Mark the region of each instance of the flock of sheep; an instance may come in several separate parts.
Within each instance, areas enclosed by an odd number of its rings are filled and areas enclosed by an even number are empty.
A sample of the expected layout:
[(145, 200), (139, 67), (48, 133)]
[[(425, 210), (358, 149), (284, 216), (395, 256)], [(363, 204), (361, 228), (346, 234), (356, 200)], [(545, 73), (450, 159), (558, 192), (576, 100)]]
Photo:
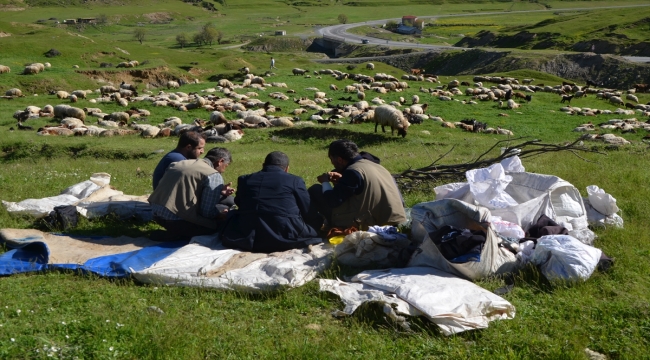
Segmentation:
[[(188, 130), (202, 131), (209, 142), (235, 141), (241, 138), (245, 128), (302, 125), (341, 123), (346, 119), (350, 123), (375, 122), (375, 129), (390, 127), (391, 133), (406, 136), (409, 126), (429, 119), (440, 122), (443, 127), (513, 136), (511, 130), (489, 127), (473, 119), (453, 123), (427, 114), (428, 104), (420, 104), (420, 95), (412, 95), (408, 100), (403, 97), (388, 103), (380, 97), (390, 92), (401, 92), (411, 87), (406, 80), (440, 84), (437, 76), (421, 74), (404, 74), (400, 80), (389, 74), (377, 73), (372, 76), (325, 69), (313, 71), (313, 75), (318, 78), (329, 76), (339, 81), (347, 79), (355, 82), (340, 89), (349, 97), (342, 96), (337, 100), (353, 102), (353, 104), (331, 105), (334, 99), (318, 88), (312, 87), (305, 89), (314, 92), (313, 98), (292, 98), (297, 108), (286, 112), (293, 116), (274, 116), (283, 110), (273, 105), (272, 100), (289, 100), (289, 94), (295, 94), (285, 83), (269, 82), (263, 77), (251, 74), (249, 68), (242, 68), (243, 80), (239, 84), (223, 78), (215, 86), (196, 93), (158, 91), (157, 95), (145, 89), (140, 95), (134, 85), (123, 83), (118, 87), (107, 85), (95, 90), (55, 91), (50, 94), (74, 104), (84, 98), (89, 104), (114, 103), (129, 110), (105, 113), (98, 107), (77, 108), (66, 104), (42, 107), (30, 106), (14, 113), (19, 129), (32, 129), (22, 123), (33, 117), (52, 117), (59, 120), (59, 125), (38, 129), (39, 135), (85, 135), (112, 136), (138, 133), (145, 137), (156, 137), (176, 135)], [(419, 91), (441, 101), (458, 101), (465, 104), (476, 104), (481, 101), (493, 101), (508, 109), (516, 109), (522, 105), (514, 100), (521, 99), (530, 102), (535, 92), (551, 92), (563, 95), (563, 102), (591, 94), (614, 104), (621, 104), (622, 92), (611, 89), (599, 89), (566, 83), (554, 86), (532, 85), (533, 79), (524, 79), (521, 85), (517, 79), (504, 77), (475, 76), (473, 85), (456, 80), (429, 88), (420, 85)], [(151, 112), (133, 105), (138, 102), (150, 104), (154, 107), (171, 107), (181, 111), (200, 109), (210, 112), (208, 121), (197, 118), (192, 124), (183, 124), (179, 117), (166, 118), (158, 125), (142, 124), (151, 117)], [(626, 99), (637, 103), (615, 111), (565, 107), (560, 110), (572, 114), (590, 115), (613, 113), (650, 115), (650, 105), (642, 105), (634, 95), (636, 88), (628, 91)], [(295, 68), (291, 71), (295, 76), (312, 77), (310, 70)], [(176, 81), (167, 81), (167, 90), (177, 90), (181, 85)], [(23, 96), (19, 89), (11, 89), (6, 92), (7, 97)], [(258, 93), (267, 91), (271, 101), (260, 101)], [(43, 70), (47, 65), (36, 63), (25, 67)], [(339, 92), (337, 84), (330, 84), (329, 91)], [(308, 121), (301, 121), (300, 116), (311, 112)], [(96, 124), (88, 124), (87, 117), (97, 118)], [(471, 97), (461, 101), (454, 97), (462, 95)], [(228, 120), (225, 114), (234, 114), (234, 119)], [(482, 83), (494, 83), (498, 85), (486, 87)], [(374, 69), (374, 64), (368, 63), (366, 69)], [(460, 86), (468, 86), (463, 93)]]

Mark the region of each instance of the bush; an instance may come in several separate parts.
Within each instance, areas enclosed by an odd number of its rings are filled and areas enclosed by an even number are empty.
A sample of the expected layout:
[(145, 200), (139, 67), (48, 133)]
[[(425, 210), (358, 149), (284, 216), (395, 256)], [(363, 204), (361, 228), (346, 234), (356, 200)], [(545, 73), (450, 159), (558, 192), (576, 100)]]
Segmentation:
[(45, 56), (49, 58), (59, 56), (62, 54), (59, 51), (53, 48), (48, 51), (44, 53), (44, 57)]
[(346, 66), (347, 70), (354, 70), (357, 66), (358, 65), (350, 64)]

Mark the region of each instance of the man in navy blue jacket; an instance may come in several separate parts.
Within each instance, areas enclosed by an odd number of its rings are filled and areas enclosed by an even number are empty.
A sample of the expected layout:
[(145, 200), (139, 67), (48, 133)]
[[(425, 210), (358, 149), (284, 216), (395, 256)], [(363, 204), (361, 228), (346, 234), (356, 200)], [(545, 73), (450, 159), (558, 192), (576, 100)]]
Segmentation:
[(261, 171), (239, 177), (235, 202), (239, 209), (230, 213), (227, 222), (222, 230), (221, 237), (224, 246), (250, 251), (267, 253), (305, 247), (322, 242), (317, 232), (313, 227), (306, 223), (304, 218), (309, 210), (310, 200), (304, 181), (299, 177), (288, 173), (289, 161), (287, 155), (278, 150), (267, 155)]
[(153, 189), (155, 190), (170, 164), (175, 162), (193, 159), (198, 159), (201, 154), (203, 154), (205, 145), (205, 141), (199, 133), (194, 131), (186, 131), (180, 135), (176, 149), (175, 149), (168, 153), (160, 160), (153, 173)]

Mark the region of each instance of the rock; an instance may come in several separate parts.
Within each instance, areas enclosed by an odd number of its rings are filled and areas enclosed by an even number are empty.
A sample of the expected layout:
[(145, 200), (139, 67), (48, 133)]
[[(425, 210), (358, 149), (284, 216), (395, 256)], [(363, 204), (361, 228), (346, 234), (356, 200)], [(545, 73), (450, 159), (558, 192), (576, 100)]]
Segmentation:
[(155, 306), (149, 306), (147, 309), (148, 312), (160, 315), (164, 314), (163, 310)]
[(585, 354), (586, 354), (588, 359), (591, 360), (606, 360), (607, 358), (608, 357), (603, 354), (601, 354), (595, 351), (588, 349), (590, 348), (585, 348)]

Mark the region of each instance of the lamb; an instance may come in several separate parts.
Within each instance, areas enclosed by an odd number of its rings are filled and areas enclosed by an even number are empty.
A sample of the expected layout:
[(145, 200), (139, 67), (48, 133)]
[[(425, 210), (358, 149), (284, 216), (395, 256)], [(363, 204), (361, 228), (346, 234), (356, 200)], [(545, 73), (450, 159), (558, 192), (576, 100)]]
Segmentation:
[(418, 95), (413, 95), (412, 98), (412, 104), (418, 104), (420, 100)]
[(293, 75), (303, 75), (308, 72), (310, 71), (308, 70), (298, 68), (294, 68), (292, 71)]
[(11, 70), (9, 66), (1, 65), (0, 66), (0, 74), (9, 73), (10, 73)]
[(375, 132), (377, 132), (377, 128), (380, 124), (382, 128), (382, 132), (385, 132), (385, 126), (391, 126), (391, 135), (393, 135), (396, 128), (397, 130), (397, 134), (405, 137), (407, 133), (407, 130), (410, 124), (406, 119), (402, 113), (402, 112), (393, 107), (389, 105), (380, 105), (374, 110), (375, 128)]
[(5, 92), (5, 96), (18, 97), (24, 97), (21, 90), (17, 88), (11, 88)]
[(569, 95), (571, 96), (562, 96), (561, 104), (562, 103), (566, 102), (565, 101), (569, 103), (569, 105), (572, 99), (573, 99), (574, 95)]
[(422, 105), (412, 105), (409, 109), (411, 114), (424, 114), (428, 107), (428, 104), (424, 104)]

